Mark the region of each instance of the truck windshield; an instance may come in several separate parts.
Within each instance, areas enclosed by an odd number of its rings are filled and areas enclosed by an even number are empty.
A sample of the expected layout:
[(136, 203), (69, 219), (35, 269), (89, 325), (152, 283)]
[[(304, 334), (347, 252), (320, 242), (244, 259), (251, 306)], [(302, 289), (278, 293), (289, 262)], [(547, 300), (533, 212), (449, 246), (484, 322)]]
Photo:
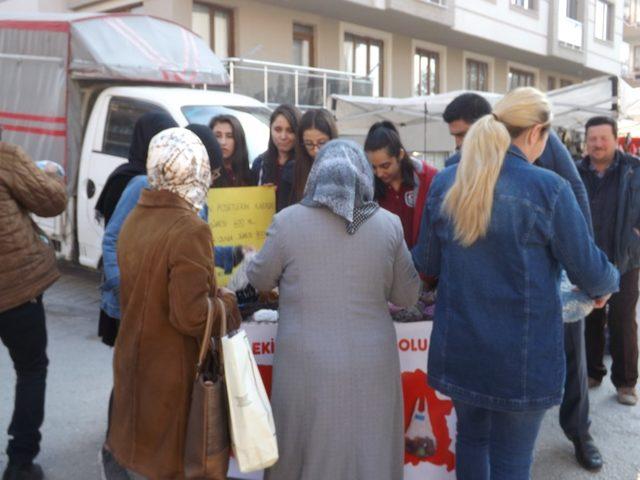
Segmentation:
[(223, 114), (236, 116), (244, 125), (245, 121), (249, 126), (252, 122), (257, 120), (268, 127), (271, 113), (268, 108), (257, 106), (237, 106), (233, 105), (225, 106), (201, 105), (195, 106), (183, 106), (181, 109), (189, 123), (195, 123), (208, 125), (211, 119), (216, 116)]

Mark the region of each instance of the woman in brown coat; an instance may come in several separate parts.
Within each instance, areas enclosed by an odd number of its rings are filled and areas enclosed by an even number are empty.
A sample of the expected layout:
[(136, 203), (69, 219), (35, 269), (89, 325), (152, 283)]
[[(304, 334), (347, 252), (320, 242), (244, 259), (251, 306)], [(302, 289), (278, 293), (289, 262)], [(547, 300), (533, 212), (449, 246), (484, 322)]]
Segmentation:
[[(173, 128), (164, 131), (154, 137), (150, 144), (147, 164), (149, 189), (142, 192), (139, 202), (124, 224), (118, 240), (118, 260), (121, 276), (121, 325), (114, 352), (114, 396), (113, 411), (107, 445), (117, 462), (128, 469), (152, 480), (184, 479), (183, 456), (191, 390), (195, 372), (199, 342), (203, 333), (207, 312), (207, 296), (221, 295), (229, 311), (234, 313), (229, 317), (230, 329), (239, 325), (239, 314), (233, 294), (216, 290), (211, 233), (207, 224), (196, 214), (203, 207), (210, 182), (210, 167), (204, 146), (193, 133), (185, 129)], [(214, 318), (219, 321), (221, 312), (215, 311)]]

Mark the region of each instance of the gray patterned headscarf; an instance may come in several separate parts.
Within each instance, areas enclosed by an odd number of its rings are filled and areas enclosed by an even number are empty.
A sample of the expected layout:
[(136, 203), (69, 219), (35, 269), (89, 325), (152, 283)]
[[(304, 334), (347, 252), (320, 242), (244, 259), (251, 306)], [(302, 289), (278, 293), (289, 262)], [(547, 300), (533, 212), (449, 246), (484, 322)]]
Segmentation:
[(301, 204), (312, 207), (325, 207), (346, 220), (348, 234), (354, 234), (361, 225), (376, 212), (379, 207), (373, 200), (374, 196), (374, 181), (373, 172), (362, 148), (353, 141), (336, 139), (329, 142), (321, 149), (314, 162), (308, 178)]
[(174, 193), (191, 205), (197, 212), (204, 206), (210, 183), (210, 166), (206, 149), (200, 139), (192, 132), (183, 128), (171, 128), (162, 131), (153, 137), (149, 145), (147, 160), (147, 173), (150, 190), (166, 190)]

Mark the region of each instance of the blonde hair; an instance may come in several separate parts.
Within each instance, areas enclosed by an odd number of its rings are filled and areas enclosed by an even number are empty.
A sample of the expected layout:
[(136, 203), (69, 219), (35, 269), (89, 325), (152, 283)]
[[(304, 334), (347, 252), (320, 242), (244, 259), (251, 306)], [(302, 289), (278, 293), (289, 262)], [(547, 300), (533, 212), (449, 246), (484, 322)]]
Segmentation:
[(443, 204), (443, 211), (453, 220), (455, 239), (467, 248), (479, 239), (486, 236), (491, 218), (495, 186), (507, 152), (512, 140), (534, 125), (549, 125), (552, 117), (549, 101), (544, 93), (532, 87), (516, 88), (507, 94), (494, 106), (493, 113), (482, 117), (471, 126), (464, 139), (461, 158), (453, 185), (446, 195)]

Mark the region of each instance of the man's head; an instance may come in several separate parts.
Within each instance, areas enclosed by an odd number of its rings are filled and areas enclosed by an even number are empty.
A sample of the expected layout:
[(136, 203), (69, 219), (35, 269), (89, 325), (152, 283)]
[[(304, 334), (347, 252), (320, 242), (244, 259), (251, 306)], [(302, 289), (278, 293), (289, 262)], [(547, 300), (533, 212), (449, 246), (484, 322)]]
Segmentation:
[(480, 118), (492, 112), (491, 106), (485, 98), (475, 93), (465, 93), (458, 96), (448, 104), (443, 113), (443, 119), (448, 124), (450, 133), (455, 138), (456, 148), (460, 148), (465, 135), (472, 124)]
[(587, 154), (591, 162), (596, 166), (600, 165), (605, 166), (613, 162), (617, 146), (617, 124), (615, 120), (609, 117), (603, 116), (596, 116), (588, 120), (585, 127), (586, 143)]

